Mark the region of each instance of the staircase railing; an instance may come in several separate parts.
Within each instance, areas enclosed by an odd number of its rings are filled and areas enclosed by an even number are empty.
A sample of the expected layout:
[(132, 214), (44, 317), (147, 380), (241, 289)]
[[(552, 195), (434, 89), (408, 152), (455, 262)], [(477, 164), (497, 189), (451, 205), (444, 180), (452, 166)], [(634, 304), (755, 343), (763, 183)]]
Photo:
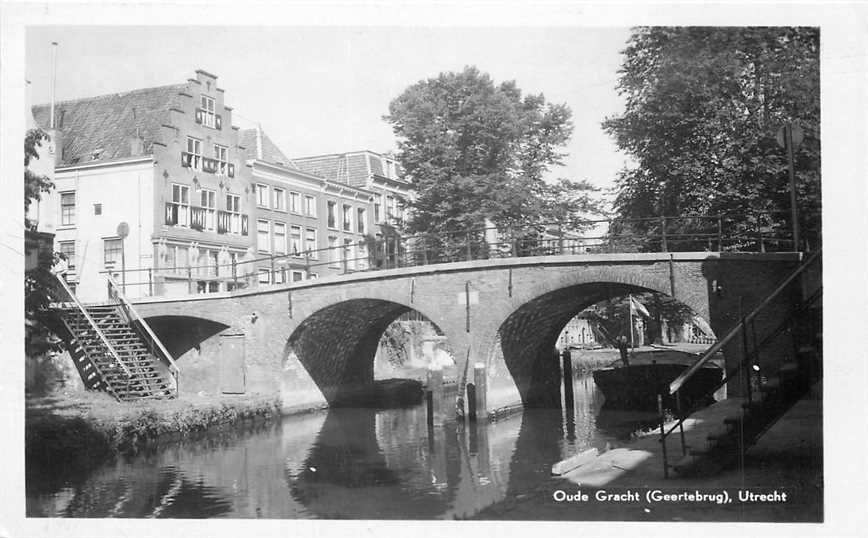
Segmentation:
[[(116, 297), (118, 304), (123, 310), (130, 323), (147, 342), (151, 352), (154, 356), (163, 360), (167, 365), (175, 383), (175, 393), (179, 394), (179, 385), (180, 369), (171, 355), (144, 319), (135, 309), (122, 292), (121, 288), (111, 274), (106, 274), (111, 291), (112, 296)], [(144, 329), (144, 335), (139, 328)]]
[(112, 358), (123, 370), (128, 380), (130, 379), (132, 375), (129, 369), (123, 362), (106, 336), (69, 287), (61, 274), (56, 273), (55, 276), (67, 296), (85, 318), (97, 334), (104, 345), (108, 350)]
[[(694, 363), (669, 384), (669, 394), (675, 396), (678, 420), (666, 431), (663, 425), (662, 396), (658, 396), (661, 417), (660, 438), (664, 467), (664, 476), (668, 478), (668, 461), (666, 447), (666, 440), (677, 428), (680, 432), (682, 454), (686, 456), (686, 445), (683, 428), (684, 421), (703, 406), (701, 402), (693, 404), (687, 412), (682, 413), (680, 390), (696, 373), (710, 361), (712, 357), (737, 336), (742, 335), (744, 350), (744, 355), (741, 361), (725, 375), (723, 379), (704, 395), (709, 396), (725, 385), (747, 367), (748, 376), (746, 387), (748, 403), (752, 403), (752, 383), (750, 378), (754, 361), (761, 351), (789, 326), (793, 320), (816, 302), (822, 294), (822, 287), (818, 288), (811, 296), (801, 301), (798, 306), (790, 311), (788, 316), (775, 327), (760, 343), (756, 343), (755, 319), (766, 307), (786, 290), (810, 267), (821, 258), (821, 249), (813, 253), (787, 277), (747, 315), (742, 318), (725, 336), (712, 346)], [(754, 345), (752, 350), (748, 349), (748, 332), (749, 326), (753, 335)]]

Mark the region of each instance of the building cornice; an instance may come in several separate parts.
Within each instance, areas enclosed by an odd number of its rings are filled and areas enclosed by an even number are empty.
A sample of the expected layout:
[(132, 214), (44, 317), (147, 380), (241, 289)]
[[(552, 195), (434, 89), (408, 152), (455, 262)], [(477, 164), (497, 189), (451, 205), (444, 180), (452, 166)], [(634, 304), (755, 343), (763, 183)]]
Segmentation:
[(145, 156), (138, 156), (130, 158), (125, 158), (116, 160), (92, 162), (77, 164), (73, 165), (59, 166), (55, 168), (55, 172), (64, 172), (88, 169), (92, 169), (115, 166), (120, 166), (145, 163), (154, 161), (153, 155), (150, 154)]

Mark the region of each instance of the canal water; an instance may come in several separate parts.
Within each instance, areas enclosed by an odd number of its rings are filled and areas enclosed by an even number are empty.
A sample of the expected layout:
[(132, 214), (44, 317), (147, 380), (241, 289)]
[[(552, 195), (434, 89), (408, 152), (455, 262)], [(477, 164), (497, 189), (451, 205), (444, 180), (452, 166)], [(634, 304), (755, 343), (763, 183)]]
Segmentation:
[(471, 516), (483, 508), (551, 481), (550, 470), (553, 463), (589, 448), (604, 449), (626, 441), (635, 430), (653, 425), (654, 415), (604, 409), (604, 398), (588, 375), (574, 379), (575, 405), (574, 421), (569, 421), (560, 410), (526, 410), (494, 422), (473, 427), (453, 424), (436, 427), (429, 436), (424, 406), (401, 409), (337, 409), (290, 417), (276, 423), (252, 425), (155, 448), (134, 457), (120, 459), (60, 484), (50, 479), (51, 469), (28, 469), (27, 517), (227, 518), (289, 518), (448, 519)]

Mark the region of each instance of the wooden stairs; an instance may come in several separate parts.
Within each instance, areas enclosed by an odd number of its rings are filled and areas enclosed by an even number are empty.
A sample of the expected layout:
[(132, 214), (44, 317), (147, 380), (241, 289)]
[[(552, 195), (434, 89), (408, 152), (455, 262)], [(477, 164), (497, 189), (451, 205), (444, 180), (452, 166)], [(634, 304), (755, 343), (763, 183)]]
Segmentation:
[(177, 396), (177, 367), (143, 320), (137, 316), (125, 298), (116, 296), (115, 302), (105, 304), (84, 305), (77, 300), (63, 281), (59, 278), (63, 285), (60, 290), (66, 300), (53, 302), (52, 309), (56, 316), (56, 328), (72, 358), (86, 389), (104, 391), (121, 401), (173, 398)]

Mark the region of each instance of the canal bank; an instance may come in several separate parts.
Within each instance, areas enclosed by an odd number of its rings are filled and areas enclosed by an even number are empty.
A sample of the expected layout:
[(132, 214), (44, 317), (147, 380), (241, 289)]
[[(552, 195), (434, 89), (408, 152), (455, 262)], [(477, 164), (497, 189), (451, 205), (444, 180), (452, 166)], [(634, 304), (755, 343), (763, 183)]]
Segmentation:
[[(774, 424), (746, 454), (743, 464), (710, 476), (681, 477), (674, 475), (664, 479), (662, 453), (657, 435), (650, 432), (613, 450), (606, 451), (577, 468), (536, 487), (513, 492), (505, 499), (480, 511), (472, 519), (642, 521), (823, 522), (822, 400), (818, 395), (801, 400)], [(686, 430), (688, 444), (707, 434), (713, 423), (730, 413), (740, 403), (734, 399), (723, 401), (697, 414)], [(678, 459), (681, 449), (673, 438), (669, 449)], [(719, 502), (718, 496), (725, 493), (732, 502)]]
[(28, 468), (55, 468), (61, 473), (72, 469), (86, 471), (118, 456), (134, 455), (145, 447), (156, 443), (173, 441), (208, 430), (235, 427), (246, 422), (271, 420), (281, 416), (281, 405), (277, 396), (259, 395), (223, 395), (216, 397), (190, 395), (171, 400), (144, 400), (128, 402), (118, 402), (105, 393), (74, 391), (53, 393), (45, 396), (26, 398), (25, 417), (25, 455)]

